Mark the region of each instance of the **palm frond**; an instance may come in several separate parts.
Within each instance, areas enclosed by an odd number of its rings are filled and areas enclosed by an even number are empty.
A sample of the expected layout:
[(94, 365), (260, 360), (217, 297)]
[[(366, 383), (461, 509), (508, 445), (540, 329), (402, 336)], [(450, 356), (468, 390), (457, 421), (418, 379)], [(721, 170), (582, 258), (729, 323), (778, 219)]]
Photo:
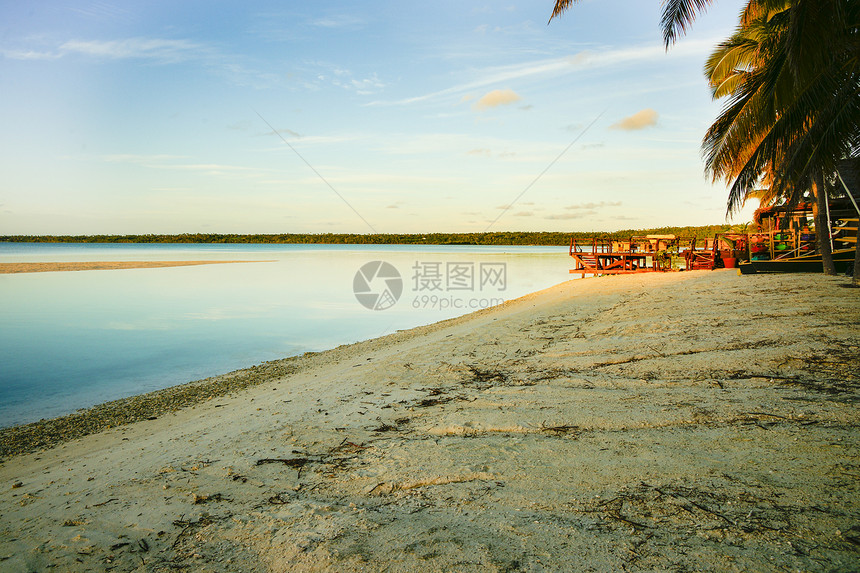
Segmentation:
[(813, 73), (822, 66), (828, 65), (834, 54), (840, 51), (840, 45), (844, 42), (846, 33), (851, 33), (850, 24), (846, 20), (848, 5), (857, 3), (844, 0), (795, 0), (788, 12), (791, 22), (787, 44), (789, 46), (791, 62), (800, 77)]
[[(723, 83), (729, 78), (752, 68), (754, 63), (757, 46), (756, 42), (744, 35), (736, 35), (720, 44), (707, 60), (705, 66), (705, 74), (711, 86), (715, 87)], [(723, 95), (713, 94), (715, 98), (719, 98)]]
[(676, 41), (680, 35), (684, 33), (693, 22), (699, 12), (703, 12), (712, 2), (712, 0), (664, 0), (661, 22), (664, 44), (667, 48)]
[(792, 4), (792, 0), (750, 0), (744, 7), (741, 14), (740, 23), (743, 27), (755, 21), (761, 19), (768, 20), (772, 17), (789, 9)]
[(737, 210), (746, 198), (765, 182), (769, 185), (768, 197), (779, 198), (789, 204), (795, 203), (821, 179), (821, 173), (832, 173), (839, 159), (856, 151), (860, 141), (860, 88), (857, 42), (858, 3), (841, 0), (750, 0), (735, 34), (717, 47), (706, 63), (705, 70), (715, 98), (728, 98), (728, 102), (703, 139), (702, 146), (706, 169), (714, 181), (723, 179), (730, 183), (727, 204), (727, 215)]
[(556, 0), (555, 6), (551, 15), (548, 23), (552, 21), (552, 19), (560, 15), (565, 11), (570, 8), (574, 4), (580, 0)]
[(745, 80), (743, 73), (735, 73), (721, 80), (719, 84), (712, 86), (712, 94), (715, 99), (717, 99), (728, 96), (736, 92)]
[(779, 188), (790, 184), (792, 180), (808, 178), (815, 170), (832, 173), (840, 159), (853, 155), (857, 151), (860, 128), (860, 90), (855, 76), (855, 82), (841, 82), (831, 74), (822, 74), (828, 76), (811, 86), (798, 99), (798, 106), (809, 107), (812, 102), (820, 102), (825, 99), (832, 105), (819, 107), (808, 129), (793, 141), (787, 152), (783, 163), (781, 176), (774, 184)]

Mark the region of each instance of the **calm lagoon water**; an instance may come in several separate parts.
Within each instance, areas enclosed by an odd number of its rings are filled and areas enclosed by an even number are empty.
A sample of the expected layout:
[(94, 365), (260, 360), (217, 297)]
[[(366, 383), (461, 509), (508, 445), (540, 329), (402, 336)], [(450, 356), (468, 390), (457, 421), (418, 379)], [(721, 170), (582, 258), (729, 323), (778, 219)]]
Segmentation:
[[(26, 244), (0, 243), (0, 262), (120, 261), (139, 260), (250, 260), (258, 262), (165, 268), (13, 274), (0, 275), (0, 427), (61, 415), (102, 402), (154, 390), (309, 351), (318, 351), (457, 316), (569, 280), (567, 247), (252, 245), (170, 245)], [(387, 262), (400, 274), (402, 290), (396, 303), (386, 298), (380, 304), (385, 310), (368, 310), (353, 294), (356, 287), (379, 295), (389, 285), (396, 294), (396, 278), (379, 277), (365, 264), (375, 261)], [(364, 267), (363, 282), (355, 276)]]

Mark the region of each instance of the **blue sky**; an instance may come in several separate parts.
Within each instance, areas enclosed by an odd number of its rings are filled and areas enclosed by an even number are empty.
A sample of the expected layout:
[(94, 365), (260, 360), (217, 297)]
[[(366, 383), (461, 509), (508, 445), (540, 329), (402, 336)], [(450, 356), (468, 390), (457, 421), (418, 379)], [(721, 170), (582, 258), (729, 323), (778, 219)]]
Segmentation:
[[(726, 184), (712, 184), (704, 177), (699, 142), (721, 106), (712, 102), (701, 70), (710, 48), (733, 30), (742, 1), (720, 0), (668, 54), (661, 47), (658, 0), (587, 0), (547, 26), (552, 1), (322, 2), (93, 2), (89, 1), (0, 2), (0, 234), (387, 232), (573, 231), (721, 223), (725, 220)], [(749, 207), (732, 221), (750, 220)]]

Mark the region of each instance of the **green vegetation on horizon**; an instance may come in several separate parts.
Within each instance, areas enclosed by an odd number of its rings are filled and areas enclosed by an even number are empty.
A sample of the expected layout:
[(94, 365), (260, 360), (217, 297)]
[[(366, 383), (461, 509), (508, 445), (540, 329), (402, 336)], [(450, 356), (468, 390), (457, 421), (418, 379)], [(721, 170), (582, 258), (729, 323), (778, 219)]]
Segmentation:
[(478, 233), (377, 234), (217, 234), (203, 233), (124, 235), (26, 235), (0, 236), (0, 242), (73, 243), (196, 243), (299, 244), (409, 244), (450, 245), (454, 244), (475, 245), (520, 245), (543, 246), (568, 245), (572, 237), (578, 240), (597, 238), (626, 239), (632, 236), (655, 234), (670, 234), (686, 238), (711, 238), (717, 233), (742, 230), (747, 225), (710, 225), (700, 226), (668, 227), (610, 232), (518, 232), (514, 231)]

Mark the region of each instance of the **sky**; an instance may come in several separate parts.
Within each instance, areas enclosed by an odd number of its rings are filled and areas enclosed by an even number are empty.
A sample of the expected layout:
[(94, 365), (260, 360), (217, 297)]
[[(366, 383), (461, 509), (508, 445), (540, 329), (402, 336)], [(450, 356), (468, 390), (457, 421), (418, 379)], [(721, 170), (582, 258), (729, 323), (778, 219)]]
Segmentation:
[[(0, 1), (0, 234), (287, 233), (407, 233), (509, 231), (606, 231), (726, 222), (726, 185), (706, 178), (699, 143), (723, 104), (712, 100), (702, 69), (708, 53), (736, 27), (742, 0), (719, 0), (668, 53), (661, 44), (659, 0), (584, 0), (548, 25), (553, 0), (394, 2), (385, 0), (308, 2), (143, 1)], [(728, 221), (749, 222), (754, 204)]]

